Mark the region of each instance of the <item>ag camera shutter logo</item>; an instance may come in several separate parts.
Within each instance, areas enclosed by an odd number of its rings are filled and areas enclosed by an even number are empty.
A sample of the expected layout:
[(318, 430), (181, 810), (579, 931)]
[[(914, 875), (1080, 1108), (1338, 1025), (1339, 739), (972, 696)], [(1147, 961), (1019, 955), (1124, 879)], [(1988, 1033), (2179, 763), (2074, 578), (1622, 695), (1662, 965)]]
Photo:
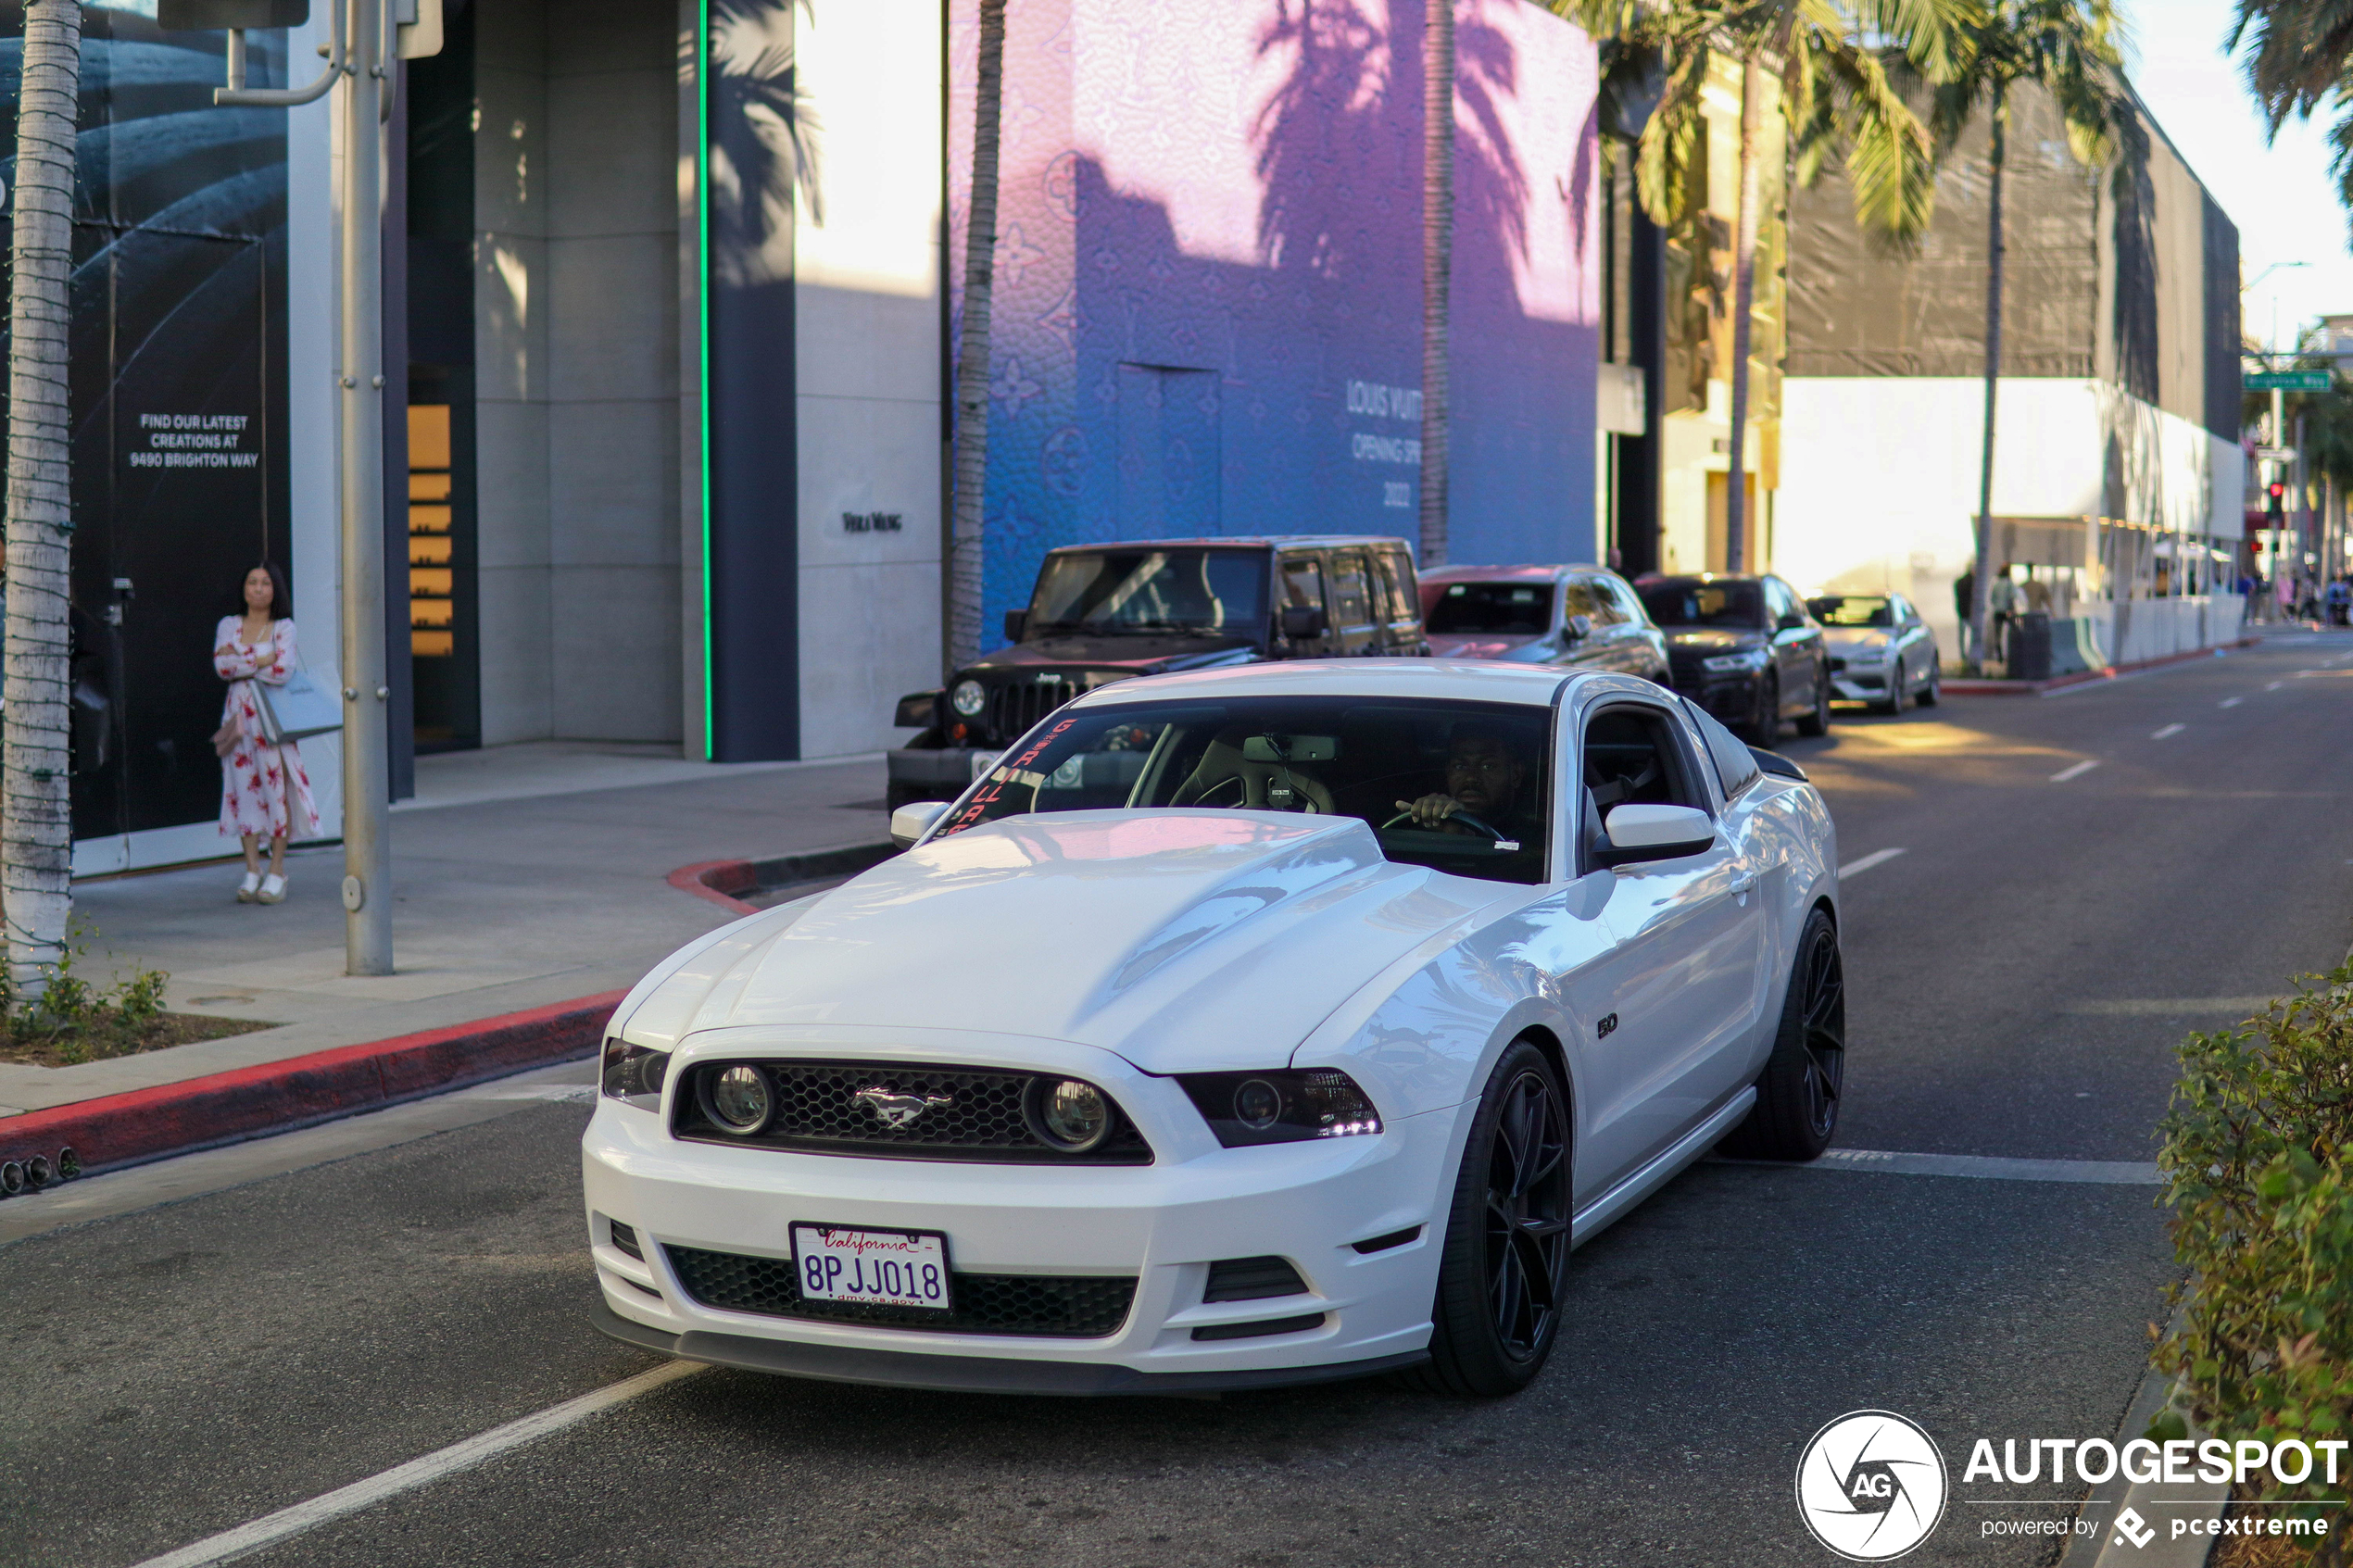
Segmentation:
[(1808, 1441), (1797, 1467), (1796, 1499), (1801, 1516), (1815, 1537), (1834, 1554), (1852, 1562), (1877, 1562), (1899, 1558), (1924, 1541), (1941, 1521), (1948, 1498), (1948, 1477), (1940, 1450), (1923, 1429), (1906, 1418), (1887, 1411), (1865, 1410), (1848, 1413), (1827, 1424)]

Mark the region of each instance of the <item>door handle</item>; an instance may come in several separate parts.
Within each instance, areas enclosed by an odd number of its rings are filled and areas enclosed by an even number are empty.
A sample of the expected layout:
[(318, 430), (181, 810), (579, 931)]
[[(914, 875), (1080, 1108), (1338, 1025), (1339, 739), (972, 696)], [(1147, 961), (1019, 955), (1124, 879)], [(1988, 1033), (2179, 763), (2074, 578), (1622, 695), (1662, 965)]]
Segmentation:
[(1743, 896), (1754, 890), (1758, 880), (1754, 873), (1737, 873), (1730, 884), (1730, 892), (1736, 896)]

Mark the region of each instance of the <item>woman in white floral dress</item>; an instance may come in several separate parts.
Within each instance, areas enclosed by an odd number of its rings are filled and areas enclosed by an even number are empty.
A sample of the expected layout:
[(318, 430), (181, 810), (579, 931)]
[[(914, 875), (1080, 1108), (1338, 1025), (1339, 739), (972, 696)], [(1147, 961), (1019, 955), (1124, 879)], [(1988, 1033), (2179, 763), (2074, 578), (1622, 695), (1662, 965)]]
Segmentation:
[[(315, 834), (318, 823), (309, 784), (296, 744), (267, 745), (257, 683), (282, 686), (297, 668), (296, 623), (284, 615), (290, 600), (280, 568), (265, 563), (246, 572), (242, 586), (243, 615), (223, 616), (215, 632), (215, 671), (229, 684), (217, 749), (221, 748), (223, 788), (220, 832), (241, 838), (246, 872), (236, 896), (241, 902), (278, 903), (285, 897), (284, 853), (288, 836)], [(271, 855), (266, 877), (258, 855), (258, 841), (266, 835)]]

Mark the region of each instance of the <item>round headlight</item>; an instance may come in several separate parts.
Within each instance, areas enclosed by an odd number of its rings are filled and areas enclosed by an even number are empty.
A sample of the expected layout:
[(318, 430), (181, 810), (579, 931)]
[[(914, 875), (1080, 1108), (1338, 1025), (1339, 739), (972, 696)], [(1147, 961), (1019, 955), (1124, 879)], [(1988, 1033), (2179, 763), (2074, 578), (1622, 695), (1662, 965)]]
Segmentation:
[(1253, 1130), (1262, 1131), (1275, 1124), (1281, 1113), (1282, 1104), (1280, 1093), (1273, 1085), (1262, 1079), (1251, 1079), (1239, 1085), (1234, 1094), (1234, 1112), (1236, 1119)]
[(950, 694), (950, 706), (959, 716), (968, 719), (979, 717), (986, 705), (986, 693), (978, 681), (968, 679), (956, 684)]
[(1044, 1083), (1036, 1093), (1034, 1129), (1042, 1140), (1064, 1152), (1082, 1153), (1098, 1147), (1110, 1133), (1113, 1120), (1111, 1105), (1101, 1092), (1090, 1085), (1075, 1080)]
[(708, 1081), (707, 1110), (723, 1129), (736, 1135), (749, 1135), (758, 1132), (769, 1120), (774, 1100), (766, 1076), (758, 1069), (745, 1064), (728, 1067)]

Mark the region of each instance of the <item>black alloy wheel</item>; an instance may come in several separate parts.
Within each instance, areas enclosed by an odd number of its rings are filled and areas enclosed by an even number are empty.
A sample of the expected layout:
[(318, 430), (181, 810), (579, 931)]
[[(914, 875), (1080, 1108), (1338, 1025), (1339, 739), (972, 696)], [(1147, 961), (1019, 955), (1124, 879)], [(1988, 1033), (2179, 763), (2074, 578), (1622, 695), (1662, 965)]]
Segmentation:
[(1818, 659), (1815, 665), (1813, 678), (1813, 704), (1809, 712), (1798, 718), (1796, 724), (1799, 734), (1809, 737), (1818, 737), (1827, 734), (1831, 719), (1831, 690), (1826, 659)]
[(1408, 1376), (1427, 1391), (1457, 1396), (1501, 1397), (1525, 1388), (1539, 1374), (1556, 1343), (1570, 1248), (1573, 1191), (1567, 1101), (1558, 1073), (1544, 1051), (1525, 1039), (1506, 1048), (1481, 1097), (1456, 1182), (1440, 1265), (1429, 1361)]
[(1800, 1161), (1814, 1160), (1828, 1147), (1835, 1131), (1843, 1082), (1845, 1023), (1843, 965), (1836, 930), (1827, 914), (1818, 908), (1809, 915), (1801, 935), (1772, 1053), (1756, 1085), (1757, 1100), (1748, 1118), (1723, 1142), (1723, 1153), (1755, 1159)]

